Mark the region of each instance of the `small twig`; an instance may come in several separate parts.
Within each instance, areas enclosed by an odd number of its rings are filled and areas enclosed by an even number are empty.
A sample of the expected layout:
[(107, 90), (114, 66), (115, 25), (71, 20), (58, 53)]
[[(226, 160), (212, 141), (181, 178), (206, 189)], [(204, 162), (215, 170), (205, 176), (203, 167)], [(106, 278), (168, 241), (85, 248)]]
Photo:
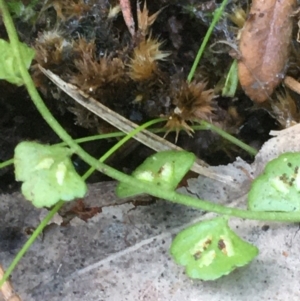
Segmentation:
[(290, 89), (298, 94), (300, 94), (300, 83), (296, 80), (293, 78), (289, 76), (286, 76), (284, 79), (284, 85)]
[[(14, 290), (12, 286), (9, 281), (5, 281), (1, 288), (1, 291), (4, 297), (4, 300), (7, 301), (21, 301), (21, 299), (18, 295), (14, 293)], [(1, 280), (4, 275), (4, 271), (1, 265), (0, 266), (0, 278)]]
[(134, 38), (135, 35), (135, 23), (133, 18), (131, 9), (130, 0), (119, 0), (120, 5), (122, 12), (124, 20), (130, 33)]
[[(77, 102), (110, 124), (127, 134), (138, 126), (127, 119), (111, 110), (73, 85), (65, 82), (59, 77), (50, 71), (43, 68), (44, 67), (39, 66), (40, 70), (54, 83)], [(162, 138), (146, 130), (144, 130), (136, 134), (134, 138), (143, 144), (156, 151), (175, 150), (181, 150), (183, 149)], [(208, 165), (203, 161), (198, 158), (191, 169), (192, 170), (206, 177), (214, 179), (218, 181), (227, 183), (229, 184), (233, 182), (231, 177), (218, 174), (208, 169)]]

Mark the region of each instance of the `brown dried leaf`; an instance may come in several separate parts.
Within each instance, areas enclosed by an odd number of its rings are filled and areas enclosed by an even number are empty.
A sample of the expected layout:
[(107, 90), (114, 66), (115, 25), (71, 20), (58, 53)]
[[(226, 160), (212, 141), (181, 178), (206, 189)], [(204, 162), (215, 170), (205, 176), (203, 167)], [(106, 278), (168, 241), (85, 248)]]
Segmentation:
[(238, 64), (238, 72), (240, 82), (246, 94), (255, 102), (263, 102), (267, 100), (272, 93), (274, 89), (280, 82), (284, 75), (283, 73), (287, 61), (292, 30), (292, 22), (291, 15), (297, 0), (287, 0), (283, 1), (271, 0), (254, 0), (246, 23), (242, 31), (239, 46), (241, 54), (241, 58)]
[(135, 23), (132, 14), (130, 2), (129, 0), (120, 0), (120, 5), (122, 12), (124, 20), (129, 31), (132, 36), (136, 35), (135, 34)]

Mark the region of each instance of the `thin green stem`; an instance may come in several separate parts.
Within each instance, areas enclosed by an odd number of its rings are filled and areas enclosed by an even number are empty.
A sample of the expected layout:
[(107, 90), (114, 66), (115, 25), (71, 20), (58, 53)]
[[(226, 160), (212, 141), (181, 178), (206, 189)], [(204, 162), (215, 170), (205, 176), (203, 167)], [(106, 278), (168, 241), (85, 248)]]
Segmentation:
[(0, 0), (0, 9), (2, 12), (3, 19), (8, 35), (10, 42), (12, 46), (12, 51), (15, 58), (19, 67), (19, 70), (22, 77), (25, 85), (31, 98), (37, 109), (45, 120), (58, 136), (70, 147), (72, 151), (76, 153), (80, 150), (83, 151), (67, 132), (66, 132), (53, 116), (45, 105), (38, 92), (36, 89), (31, 77), (24, 63), (23, 56), (19, 46), (20, 44), (16, 30), (14, 26), (13, 21), (10, 15), (6, 4), (4, 0)]
[(60, 208), (63, 204), (64, 202), (60, 201), (60, 202), (55, 205), (55, 206), (41, 222), (27, 241), (22, 248), (14, 258), (12, 262), (6, 270), (4, 275), (0, 281), (0, 288), (1, 288), (3, 284), (8, 278), (18, 263), (33, 243), (43, 230), (46, 225), (47, 225), (54, 215)]
[(191, 81), (194, 76), (196, 69), (203, 54), (206, 46), (208, 42), (213, 30), (215, 26), (219, 20), (227, 4), (228, 0), (223, 0), (220, 7), (214, 12), (214, 14), (212, 22), (209, 27), (203, 40), (199, 49), (196, 57), (193, 64), (187, 79), (188, 82), (192, 82)]
[[(227, 4), (228, 0), (223, 0), (220, 7), (215, 11), (213, 19), (211, 24), (210, 25), (202, 42), (196, 57), (194, 61), (193, 65), (187, 78), (187, 81), (190, 82), (194, 76), (196, 69), (203, 54), (210, 37), (215, 26), (219, 20)], [(205, 125), (207, 130), (208, 129), (209, 129), (217, 133), (234, 144), (240, 147), (245, 150), (250, 154), (252, 155), (256, 155), (257, 154), (257, 150), (249, 146), (238, 139), (232, 136), (226, 132), (219, 128), (207, 122), (203, 121), (199, 124)]]
[[(89, 142), (104, 139), (115, 138), (127, 136), (126, 133), (120, 132), (115, 132), (113, 133), (103, 134), (99, 135), (95, 135), (76, 139), (73, 140), (77, 143), (80, 144)], [(169, 129), (165, 128), (155, 128), (151, 129), (147, 130), (153, 133), (165, 133)], [(13, 158), (8, 160), (1, 163), (0, 164), (0, 169), (11, 165), (15, 162)], [(195, 131), (200, 130), (206, 130), (208, 129), (206, 125), (194, 125), (190, 127)], [(61, 142), (54, 145), (61, 146), (67, 146), (66, 142)], [(177, 130), (175, 128), (168, 131), (172, 132)], [(164, 117), (163, 119), (162, 117), (161, 121), (165, 121)], [(155, 121), (154, 119), (154, 123), (156, 123)]]
[(201, 120), (203, 121), (199, 122), (200, 124), (206, 128), (206, 130), (210, 130), (215, 132), (225, 139), (238, 146), (246, 151), (250, 154), (254, 156), (257, 154), (257, 150), (244, 143), (240, 140), (229, 134), (225, 131), (214, 125), (206, 121)]
[[(92, 167), (109, 176), (114, 179), (142, 190), (146, 193), (162, 199), (168, 200), (175, 203), (195, 208), (220, 214), (256, 220), (276, 221), (287, 222), (300, 222), (300, 213), (295, 212), (289, 213), (261, 212), (256, 212), (232, 208), (216, 204), (211, 203), (207, 201), (194, 198), (171, 191), (163, 190), (151, 183), (146, 183), (124, 174), (95, 159), (83, 150), (64, 130), (51, 114), (36, 90), (33, 82), (23, 62), (19, 49), (19, 41), (4, 0), (0, 0), (0, 8), (3, 14), (3, 20), (8, 32), (9, 38), (13, 48), (13, 53), (20, 67), (20, 71), (26, 87), (32, 99), (38, 110), (46, 121), (65, 143), (66, 142), (73, 152), (77, 153), (82, 159)], [(56, 210), (62, 206), (61, 202), (55, 206)], [(47, 219), (45, 219), (40, 227), (45, 226)], [(0, 283), (1, 286), (6, 279), (4, 276)], [(9, 268), (10, 272), (13, 269)]]
[(221, 205), (215, 204), (208, 201), (195, 198), (185, 195), (180, 194), (174, 191), (162, 190), (158, 186), (148, 182), (145, 185), (145, 182), (138, 180), (131, 176), (126, 175), (112, 168), (105, 164), (100, 162), (93, 158), (92, 160), (88, 159), (88, 161), (92, 161), (90, 165), (96, 165), (98, 170), (102, 171), (107, 175), (115, 179), (128, 185), (133, 186), (144, 191), (144, 192), (154, 196), (158, 198), (168, 200), (175, 203), (199, 209), (206, 211), (213, 212), (224, 215), (232, 216), (254, 220), (274, 221), (283, 222), (300, 222), (300, 212), (291, 212), (287, 213), (277, 212), (261, 212), (251, 211), (240, 209), (232, 208)]
[[(157, 119), (149, 121), (144, 124), (140, 126), (139, 126), (133, 130), (116, 144), (106, 153), (107, 158), (108, 157), (116, 151), (120, 146), (124, 144), (133, 137), (139, 132), (144, 129), (156, 123), (158, 123), (164, 121), (164, 119), (160, 118)], [(104, 159), (105, 162), (106, 158), (106, 156)]]
[[(0, 289), (3, 284), (8, 278), (18, 263), (28, 250), (35, 240), (42, 232), (43, 230), (50, 221), (56, 212), (62, 207), (65, 202), (59, 201), (51, 210), (44, 219), (35, 230), (31, 236), (23, 246), (17, 254), (12, 262), (6, 271), (3, 277), (0, 281)], [(133, 130), (121, 140), (112, 148), (102, 156), (99, 160), (99, 162), (103, 162), (119, 148), (136, 134), (142, 130), (154, 124), (162, 121), (162, 119), (157, 119), (148, 122)], [(85, 180), (94, 172), (95, 168), (91, 167), (82, 177), (83, 180)]]
[[(109, 157), (119, 148), (138, 133), (139, 132), (148, 127), (156, 123), (158, 123), (164, 120), (165, 119), (160, 118), (158, 119), (152, 120), (138, 127), (133, 130), (127, 135), (117, 143), (109, 150), (102, 156), (100, 162), (103, 162)], [(94, 166), (93, 166), (86, 172), (85, 176), (88, 178), (95, 170)]]
[(128, 185), (134, 186), (142, 190), (151, 195), (177, 203), (196, 208), (221, 214), (250, 219), (275, 221), (293, 222), (300, 221), (300, 213), (285, 213), (263, 212), (254, 212), (245, 210), (229, 208), (225, 206), (215, 204), (202, 200), (179, 194), (173, 191), (165, 191), (153, 184), (144, 182), (122, 173), (98, 161), (87, 153), (78, 145), (71, 138), (54, 118), (49, 111), (40, 97), (24, 64), (21, 57), (19, 56), (18, 45), (18, 37), (12, 24), (12, 20), (7, 10), (4, 0), (0, 0), (0, 8), (3, 13), (3, 19), (9, 35), (10, 40), (13, 46), (15, 56), (18, 60), (20, 71), (32, 100), (44, 118), (53, 129), (70, 147), (75, 152), (88, 164), (94, 167), (101, 172), (118, 181), (123, 182)]
[(10, 160), (5, 161), (1, 163), (0, 164), (0, 169), (1, 169), (10, 165), (14, 163), (14, 159), (10, 159)]
[[(90, 136), (76, 139), (74, 139), (75, 142), (79, 144), (85, 143), (98, 140), (114, 138), (122, 137), (126, 135), (125, 133), (121, 132), (116, 132), (112, 133), (104, 134)], [(55, 145), (61, 146), (65, 146), (68, 145), (64, 142), (62, 142)]]

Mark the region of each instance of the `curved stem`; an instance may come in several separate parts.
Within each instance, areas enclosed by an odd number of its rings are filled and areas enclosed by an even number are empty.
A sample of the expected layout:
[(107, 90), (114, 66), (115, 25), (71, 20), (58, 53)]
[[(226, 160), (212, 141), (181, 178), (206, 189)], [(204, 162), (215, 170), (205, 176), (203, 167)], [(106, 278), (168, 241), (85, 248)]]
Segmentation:
[(0, 7), (3, 13), (3, 18), (11, 42), (13, 46), (14, 54), (20, 67), (20, 71), (32, 100), (43, 117), (46, 121), (59, 136), (64, 141), (68, 144), (70, 148), (82, 158), (86, 163), (112, 178), (128, 185), (134, 186), (153, 196), (173, 202), (196, 208), (221, 214), (256, 220), (265, 220), (274, 221), (293, 222), (300, 221), (300, 213), (255, 212), (239, 209), (229, 208), (225, 206), (215, 204), (202, 200), (179, 194), (174, 191), (166, 191), (161, 189), (155, 185), (150, 183), (146, 183), (124, 174), (100, 162), (84, 151), (72, 138), (60, 125), (51, 114), (38, 93), (30, 76), (22, 60), (19, 50), (19, 41), (10, 16), (5, 4), (4, 0), (0, 0)]
[(251, 147), (240, 140), (229, 134), (225, 131), (218, 127), (210, 123), (203, 120), (199, 123), (203, 126), (205, 126), (205, 129), (213, 131), (217, 133), (225, 139), (238, 146), (246, 151), (250, 154), (254, 156), (257, 154), (257, 150)]
[(36, 239), (42, 232), (46, 225), (47, 225), (54, 215), (61, 207), (64, 203), (63, 201), (59, 201), (55, 206), (41, 222), (23, 246), (22, 248), (17, 254), (14, 258), (12, 262), (6, 270), (4, 275), (3, 276), (0, 280), (0, 289), (4, 283), (9, 277), (12, 272), (18, 263)]
[[(25, 85), (32, 99), (38, 110), (46, 121), (62, 140), (68, 144), (72, 151), (76, 153), (87, 163), (92, 167), (113, 178), (128, 185), (134, 186), (153, 196), (170, 201), (175, 203), (221, 214), (256, 220), (280, 221), (285, 222), (300, 222), (300, 213), (298, 212), (287, 213), (265, 212), (256, 212), (232, 208), (216, 204), (211, 203), (207, 201), (180, 194), (174, 191), (166, 191), (151, 183), (146, 183), (124, 174), (100, 162), (84, 151), (60, 125), (51, 114), (38, 93), (22, 59), (19, 49), (19, 41), (4, 0), (0, 0), (0, 8), (3, 14), (3, 18), (13, 49), (13, 53), (20, 67), (20, 72), (24, 80)], [(46, 222), (51, 215), (50, 214), (40, 227), (45, 226)], [(57, 209), (62, 203), (58, 203), (55, 207)], [(2, 284), (5, 280), (4, 276), (0, 282)]]
[(12, 159), (14, 158), (10, 159), (6, 161), (0, 163), (0, 169), (1, 169), (10, 165), (14, 163), (14, 159)]
[[(51, 210), (34, 231), (30, 237), (17, 254), (3, 276), (0, 280), (0, 288), (9, 277), (12, 272), (18, 263), (28, 250), (35, 240), (42, 232), (46, 226), (50, 221), (54, 215), (54, 214), (58, 212), (65, 202), (59, 201)], [(113, 147), (114, 151), (123, 145), (126, 141), (130, 139), (138, 132), (152, 125), (153, 124), (161, 121), (160, 119), (156, 119), (145, 124), (132, 131), (127, 135)], [(85, 180), (92, 174), (95, 169), (94, 167), (91, 167), (82, 177), (83, 180)], [(109, 151), (102, 156), (99, 160), (99, 162), (103, 162), (113, 153), (111, 148)]]
[[(111, 148), (103, 155), (99, 161), (102, 162), (103, 162), (110, 156), (119, 148), (138, 133), (139, 132), (148, 127), (156, 123), (158, 123), (162, 121), (162, 119), (160, 118), (158, 119), (152, 120), (136, 128), (129, 133), (122, 139)], [(94, 166), (90, 166), (92, 167), (87, 171), (83, 177), (84, 178), (88, 178), (95, 170)]]
[(213, 19), (210, 25), (202, 42), (189, 74), (187, 80), (189, 83), (193, 79), (196, 69), (203, 54), (205, 48), (208, 42), (213, 30), (215, 26), (219, 20), (227, 4), (228, 0), (223, 0), (220, 7), (217, 9), (216, 10), (214, 13)]
[[(129, 136), (122, 132), (115, 132), (111, 133), (98, 135), (95, 135), (81, 138), (73, 139), (76, 143), (80, 144), (97, 140), (112, 138), (122, 137), (127, 136)], [(164, 133), (169, 130), (166, 128), (148, 128), (148, 132), (149, 131), (153, 133)], [(11, 165), (15, 162), (13, 158), (6, 161), (0, 163), (0, 169)], [(191, 126), (191, 128), (196, 131), (197, 130), (208, 130), (209, 128), (205, 125), (195, 125)], [(61, 142), (54, 145), (61, 146), (67, 146), (66, 142)], [(159, 122), (157, 118), (154, 120), (148, 121), (152, 124)], [(171, 129), (168, 131), (176, 131), (176, 129)], [(144, 125), (141, 126), (145, 126), (145, 123)]]

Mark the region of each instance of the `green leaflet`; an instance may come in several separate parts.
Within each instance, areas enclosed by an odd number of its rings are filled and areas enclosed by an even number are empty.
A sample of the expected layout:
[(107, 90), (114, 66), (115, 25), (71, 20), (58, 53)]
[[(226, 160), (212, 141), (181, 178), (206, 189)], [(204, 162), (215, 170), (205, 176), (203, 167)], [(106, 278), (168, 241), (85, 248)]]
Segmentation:
[(269, 162), (266, 166), (264, 172), (253, 181), (251, 189), (248, 195), (248, 206), (250, 210), (257, 211), (300, 211), (300, 173), (299, 169), (300, 159), (300, 153), (286, 153), (281, 155), (277, 158)]
[[(167, 190), (175, 190), (178, 184), (190, 168), (195, 160), (195, 155), (191, 153), (183, 151), (164, 151), (155, 154), (149, 157), (133, 172), (132, 176), (146, 183), (149, 182)], [(143, 193), (143, 190), (123, 184), (124, 183), (119, 183), (117, 190), (117, 195), (120, 197), (127, 197)]]
[[(24, 83), (19, 70), (19, 64), (14, 56), (11, 44), (0, 38), (0, 79), (2, 79), (19, 86), (23, 85)], [(25, 64), (26, 68), (29, 68), (31, 62), (35, 55), (35, 51), (31, 48), (25, 44), (21, 43), (19, 45), (22, 56), (22, 60)]]
[(244, 241), (229, 228), (226, 218), (221, 217), (195, 224), (179, 233), (175, 238), (171, 246), (170, 252), (176, 262), (181, 265), (185, 266), (187, 275), (191, 278), (205, 280), (214, 280), (233, 271), (236, 267), (240, 267), (249, 263), (258, 253), (258, 249), (254, 246)]
[(60, 200), (67, 201), (82, 197), (86, 194), (87, 188), (85, 183), (76, 172), (70, 159), (71, 153), (69, 149), (64, 147), (44, 145), (34, 142), (21, 142), (15, 149), (15, 154), (14, 159), (16, 180), (25, 182), (22, 185), (22, 192), (26, 199), (32, 202), (35, 207), (49, 207), (55, 204)]
[(26, 5), (25, 6), (21, 0), (9, 0), (11, 1), (7, 1), (7, 5), (11, 14), (13, 17), (22, 19), (22, 21), (27, 22), (28, 22), (33, 19), (36, 19), (39, 13), (39, 12), (34, 10), (34, 8), (39, 1), (40, 0), (35, 0), (27, 1)]

